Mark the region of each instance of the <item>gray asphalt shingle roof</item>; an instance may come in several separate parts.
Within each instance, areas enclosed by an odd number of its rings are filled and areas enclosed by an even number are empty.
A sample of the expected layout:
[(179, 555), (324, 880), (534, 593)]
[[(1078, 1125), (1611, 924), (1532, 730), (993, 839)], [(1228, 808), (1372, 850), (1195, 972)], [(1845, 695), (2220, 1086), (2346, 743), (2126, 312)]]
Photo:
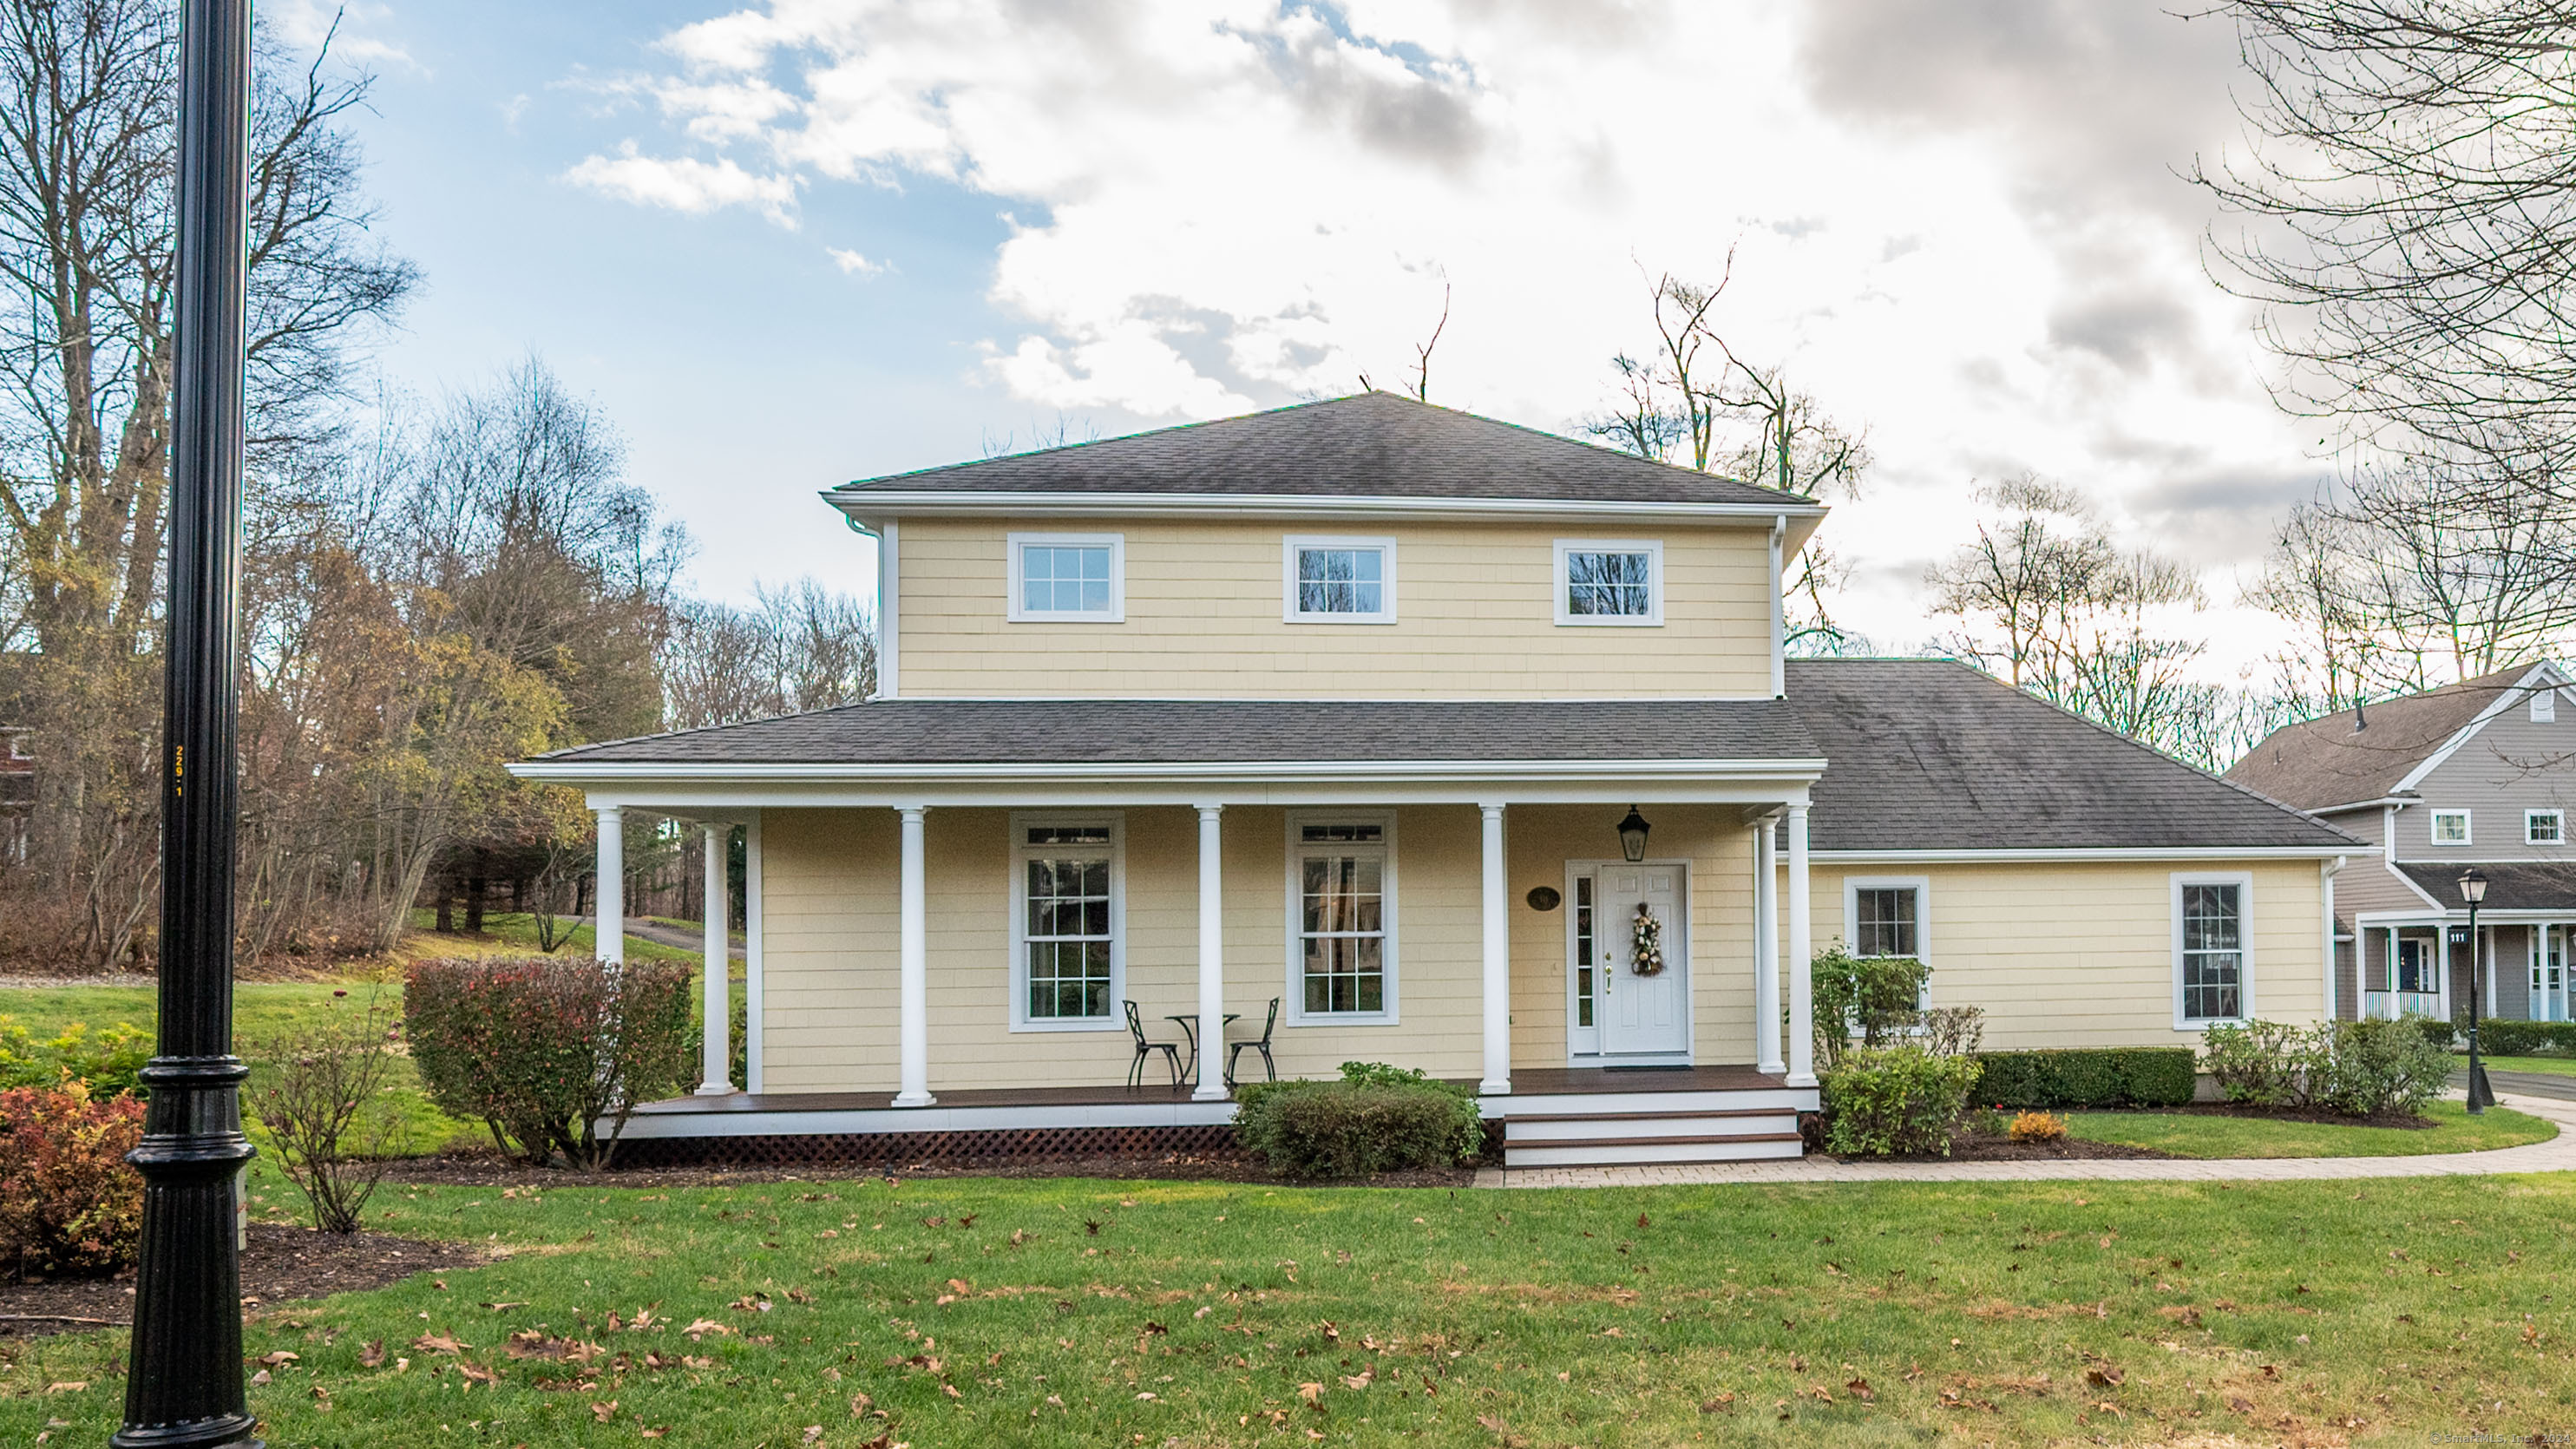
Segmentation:
[(576, 747), (537, 757), (550, 762), (710, 764), (1147, 764), (1306, 761), (1697, 760), (1814, 759), (1816, 746), (1789, 704), (1768, 700), (1501, 701), (965, 700), (918, 699), (871, 702), (780, 718)]
[(2247, 789), (2200, 772), (1954, 661), (1917, 659), (1788, 661), (1786, 689), (1830, 764), (1812, 794), (1811, 845), (1820, 850), (2148, 849), (2186, 847), (2334, 847), (2361, 844), (2352, 837)]
[(2285, 726), (2268, 736), (2228, 771), (2229, 778), (2297, 807), (2310, 810), (2381, 799), (2425, 759), (2527, 675), (2532, 666), (2526, 665), (2412, 695), (2395, 698)]
[[(2524, 862), (2477, 862), (2474, 867), (2489, 879), (2482, 910), (2576, 910), (2576, 862)], [(2420, 865), (2400, 863), (2397, 868), (2431, 896), (2453, 910), (2466, 912), (2457, 883), (2467, 864)]]
[(1804, 508), (1813, 501), (1378, 391), (1054, 449), (939, 467), (841, 485), (833, 492), (853, 501), (885, 492), (1136, 494), (1494, 499), (1582, 502), (1725, 504)]

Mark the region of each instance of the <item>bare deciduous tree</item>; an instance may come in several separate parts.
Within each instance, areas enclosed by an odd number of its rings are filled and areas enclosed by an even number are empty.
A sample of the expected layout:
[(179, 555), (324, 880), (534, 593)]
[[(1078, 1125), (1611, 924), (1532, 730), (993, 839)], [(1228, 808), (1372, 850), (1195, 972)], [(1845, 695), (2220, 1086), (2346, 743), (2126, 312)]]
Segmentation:
[[(1666, 273), (1651, 282), (1657, 346), (1648, 360), (1621, 353), (1611, 360), (1621, 396), (1610, 412), (1584, 424), (1585, 433), (1638, 456), (1731, 476), (1802, 499), (1855, 495), (1872, 460), (1864, 433), (1849, 432), (1829, 418), (1815, 398), (1790, 387), (1780, 366), (1751, 363), (1733, 350), (1710, 317), (1732, 276), (1732, 252), (1717, 283), (1703, 286)], [(1828, 595), (1848, 577), (1848, 564), (1812, 539), (1799, 553), (1782, 585), (1788, 609), (1787, 647), (1794, 653), (1829, 653), (1843, 648), (1850, 638), (1831, 618)]]
[(1977, 489), (1977, 497), (1998, 515), (1979, 522), (1976, 541), (1927, 574), (1936, 612), (1960, 621), (1944, 644), (1962, 659), (2063, 708), (2209, 769), (2233, 760), (2262, 728), (2229, 690), (2190, 678), (2190, 666), (2205, 652), (2205, 643), (2158, 630), (2164, 610), (2204, 605), (2203, 590), (2187, 568), (2149, 551), (2120, 549), (2088, 501), (2072, 487), (2027, 476)]
[(864, 700), (876, 691), (877, 646), (872, 612), (858, 599), (827, 590), (810, 578), (784, 588), (755, 587), (756, 606), (747, 610), (713, 602), (692, 602), (674, 611), (670, 644), (662, 657), (671, 728), (690, 728), (833, 707)]
[[(0, 531), (9, 671), (0, 688), (11, 723), (33, 727), (40, 759), (31, 858), (42, 880), (20, 916), (74, 911), (54, 937), (57, 948), (92, 966), (126, 958), (154, 893), (158, 638), (169, 441), (177, 23), (167, 0), (57, 0), (0, 10)], [(340, 122), (366, 95), (367, 79), (327, 79), (322, 58), (300, 68), (264, 46), (254, 74), (249, 263), (251, 420), (257, 459), (274, 466), (325, 431), (350, 352), (395, 311), (413, 284), (413, 271), (373, 242), (356, 186), (357, 156)]]

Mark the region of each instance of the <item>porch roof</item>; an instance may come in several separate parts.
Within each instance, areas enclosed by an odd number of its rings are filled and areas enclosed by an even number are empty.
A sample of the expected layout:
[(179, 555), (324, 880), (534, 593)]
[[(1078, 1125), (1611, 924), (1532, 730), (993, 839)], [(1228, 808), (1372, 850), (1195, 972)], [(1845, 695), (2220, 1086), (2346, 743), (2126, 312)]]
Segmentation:
[(2542, 911), (2563, 910), (2576, 914), (2576, 862), (2527, 861), (2523, 862), (2444, 862), (2437, 864), (2399, 863), (2396, 868), (2431, 897), (2448, 905), (2453, 913), (2465, 915), (2466, 907), (2460, 901), (2458, 886), (2459, 875), (2473, 864), (2489, 881), (2482, 912)]
[(531, 774), (569, 778), (595, 766), (880, 767), (1245, 766), (1300, 763), (1493, 765), (1526, 762), (1736, 766), (1758, 764), (1784, 774), (1812, 774), (1822, 767), (1821, 753), (1793, 707), (1781, 700), (1411, 701), (1042, 699), (903, 699), (875, 701), (791, 716), (574, 747), (535, 757)]

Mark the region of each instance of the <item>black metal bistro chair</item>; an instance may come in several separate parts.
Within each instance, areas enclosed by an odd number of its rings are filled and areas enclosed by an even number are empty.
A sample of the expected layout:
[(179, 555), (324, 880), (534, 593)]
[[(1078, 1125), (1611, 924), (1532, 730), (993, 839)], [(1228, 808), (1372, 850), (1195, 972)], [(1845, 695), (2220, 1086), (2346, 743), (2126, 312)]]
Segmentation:
[(1170, 1069), (1172, 1085), (1176, 1088), (1181, 1084), (1181, 1068), (1178, 1043), (1150, 1041), (1146, 1036), (1137, 1004), (1131, 999), (1124, 1002), (1125, 1018), (1135, 1049), (1127, 1086), (1132, 1090), (1140, 1087), (1145, 1064), (1157, 1050), (1165, 1055)]
[(1266, 1079), (1276, 1081), (1276, 1073), (1271, 1051), (1273, 1033), (1280, 1012), (1281, 998), (1273, 997), (1269, 1002), (1264, 1026), (1260, 1038), (1230, 1041), (1224, 1081), (1230, 1087), (1236, 1083), (1236, 1061), (1244, 1050), (1255, 1050), (1265, 1064)]

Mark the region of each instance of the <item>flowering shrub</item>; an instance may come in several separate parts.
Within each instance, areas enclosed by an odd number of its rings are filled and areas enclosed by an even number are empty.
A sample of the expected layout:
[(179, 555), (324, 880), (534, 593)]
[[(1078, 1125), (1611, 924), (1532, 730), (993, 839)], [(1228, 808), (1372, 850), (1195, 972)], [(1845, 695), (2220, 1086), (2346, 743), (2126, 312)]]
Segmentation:
[(2005, 1130), (2012, 1141), (2024, 1143), (2048, 1142), (2064, 1139), (2068, 1133), (2068, 1124), (2064, 1117), (2044, 1111), (2024, 1111), (2016, 1114)]
[(0, 1267), (12, 1276), (103, 1275), (129, 1265), (135, 1257), (141, 1227), (143, 1188), (140, 1176), (122, 1159), (141, 1141), (144, 1104), (128, 1094), (96, 1100), (84, 1085), (75, 1080), (61, 1087), (17, 1087), (0, 1092)]
[(605, 1168), (634, 1105), (678, 1093), (695, 1080), (689, 968), (671, 963), (608, 963), (540, 957), (421, 961), (406, 974), (405, 1011), (413, 1058), (432, 1101), (453, 1115), (484, 1121), (501, 1150), (526, 1162), (544, 1163), (558, 1151), (584, 1171)]

